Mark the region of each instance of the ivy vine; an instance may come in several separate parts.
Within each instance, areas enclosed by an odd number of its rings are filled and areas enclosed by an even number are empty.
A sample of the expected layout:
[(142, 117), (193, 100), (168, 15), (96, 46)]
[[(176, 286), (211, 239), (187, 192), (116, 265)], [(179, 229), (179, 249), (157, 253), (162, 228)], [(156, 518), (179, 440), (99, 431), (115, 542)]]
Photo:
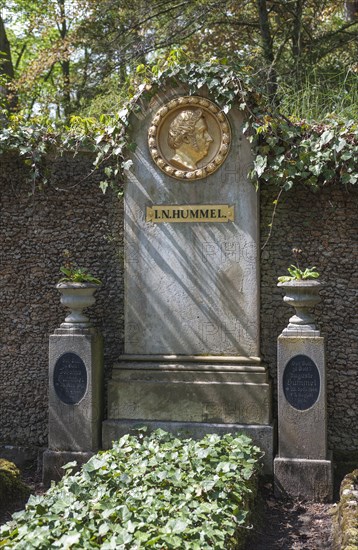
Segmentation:
[(326, 124), (309, 124), (305, 122), (290, 123), (289, 121), (266, 116), (261, 124), (256, 125), (256, 136), (255, 143), (256, 155), (251, 177), (258, 182), (267, 183), (273, 182), (282, 189), (289, 190), (295, 185), (307, 185), (314, 189), (330, 182), (336, 181), (345, 185), (358, 183), (358, 128), (353, 121), (340, 122), (333, 120)]
[(103, 176), (100, 186), (104, 193), (110, 185), (122, 193), (123, 172), (130, 168), (131, 162), (128, 158), (128, 152), (136, 146), (128, 141), (127, 133), (130, 114), (138, 105), (138, 101), (142, 98), (149, 101), (164, 85), (177, 87), (179, 82), (186, 84), (189, 94), (195, 94), (206, 86), (210, 94), (225, 113), (235, 106), (248, 114), (244, 130), (255, 152), (255, 158), (249, 176), (255, 186), (266, 184), (278, 186), (279, 194), (297, 185), (306, 185), (314, 189), (331, 182), (353, 186), (358, 180), (358, 126), (356, 122), (332, 119), (321, 124), (290, 120), (276, 113), (269, 112), (264, 96), (260, 94), (260, 83), (244, 68), (208, 63), (197, 65), (193, 63), (181, 65), (172, 59), (161, 65), (139, 66), (132, 88), (136, 91), (117, 115), (102, 115), (99, 119), (73, 116), (69, 125), (58, 125), (54, 121), (35, 118), (25, 123), (18, 114), (10, 118), (8, 126), (0, 130), (0, 153), (15, 149), (29, 168), (28, 177), (33, 192), (38, 187), (42, 188), (49, 182), (49, 174), (46, 165), (46, 156), (51, 152), (61, 155), (65, 151), (76, 152), (85, 149), (95, 153), (93, 171), (103, 168)]

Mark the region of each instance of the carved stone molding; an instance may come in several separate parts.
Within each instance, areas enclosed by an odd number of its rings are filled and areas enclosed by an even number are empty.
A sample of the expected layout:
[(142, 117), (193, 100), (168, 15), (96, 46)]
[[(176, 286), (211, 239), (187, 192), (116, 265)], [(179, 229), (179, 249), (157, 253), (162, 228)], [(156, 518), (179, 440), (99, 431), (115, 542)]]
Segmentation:
[(148, 142), (151, 155), (157, 166), (166, 174), (177, 179), (190, 182), (204, 178), (215, 172), (224, 162), (229, 152), (231, 141), (231, 129), (227, 118), (217, 105), (205, 98), (197, 96), (183, 96), (171, 100), (157, 111), (153, 118), (148, 134)]

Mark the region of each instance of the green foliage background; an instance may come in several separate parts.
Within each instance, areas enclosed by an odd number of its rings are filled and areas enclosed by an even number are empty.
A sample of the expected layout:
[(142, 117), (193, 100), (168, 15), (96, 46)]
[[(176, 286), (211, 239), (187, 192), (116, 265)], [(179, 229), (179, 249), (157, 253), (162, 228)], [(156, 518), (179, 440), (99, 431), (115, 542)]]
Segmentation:
[(130, 93), (137, 67), (171, 58), (171, 62), (190, 63), (220, 62), (242, 67), (240, 73), (255, 74), (270, 103), (279, 107), (285, 115), (317, 119), (333, 113), (354, 119), (357, 112), (358, 9), (356, 0), (258, 0), (254, 2), (223, 0), (137, 0), (133, 10), (133, 2), (126, 0), (19, 0), (0, 0), (0, 48), (3, 52), (3, 61), (0, 65), (0, 75), (13, 96), (12, 109), (23, 114), (26, 119), (38, 114), (68, 120), (70, 115), (87, 116), (116, 113)]
[(41, 2), (20, 0), (0, 1), (0, 49), (2, 53), (0, 64), (0, 98), (2, 102), (2, 129), (0, 133), (0, 151), (17, 150), (27, 166), (32, 191), (47, 184), (49, 176), (43, 160), (48, 152), (77, 151), (83, 147), (96, 153), (94, 169), (104, 166), (104, 177), (100, 185), (104, 192), (111, 184), (121, 193), (122, 172), (130, 167), (125, 151), (134, 145), (127, 142), (126, 133), (129, 113), (140, 96), (149, 96), (168, 81), (175, 85), (178, 80), (188, 83), (191, 94), (205, 87), (226, 112), (235, 100), (237, 107), (247, 112), (249, 125), (245, 130), (257, 153), (250, 175), (254, 185), (272, 184), (278, 186), (278, 195), (296, 185), (307, 185), (315, 189), (330, 182), (353, 185), (357, 180), (358, 50), (358, 6), (355, 0), (286, 0), (249, 2), (224, 0), (137, 1), (135, 11), (128, 0), (45, 0)]

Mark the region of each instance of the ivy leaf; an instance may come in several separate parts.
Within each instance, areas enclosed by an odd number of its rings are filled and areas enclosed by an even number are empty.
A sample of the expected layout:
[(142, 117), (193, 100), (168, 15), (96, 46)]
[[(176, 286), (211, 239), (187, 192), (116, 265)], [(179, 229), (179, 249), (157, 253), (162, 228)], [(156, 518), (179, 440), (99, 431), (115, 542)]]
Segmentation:
[(102, 190), (103, 194), (105, 194), (107, 190), (109, 184), (108, 181), (106, 181), (102, 180), (99, 185), (100, 189)]
[[(133, 538), (133, 536), (132, 534), (127, 532), (125, 529), (119, 529), (117, 534), (116, 535), (116, 541), (117, 545), (125, 545), (131, 542)], [(118, 547), (119, 546), (115, 547), (118, 548)]]
[(322, 170), (322, 165), (319, 163), (312, 165), (309, 166), (309, 169), (313, 175), (318, 176), (321, 174)]
[(325, 131), (324, 131), (320, 138), (319, 143), (320, 147), (321, 147), (327, 144), (332, 140), (334, 136), (334, 132), (331, 130), (327, 130)]
[(291, 180), (289, 180), (285, 182), (284, 186), (284, 190), (286, 191), (290, 190), (293, 186), (293, 181)]
[(216, 470), (218, 472), (220, 472), (221, 471), (226, 473), (230, 471), (231, 467), (231, 463), (229, 462), (221, 462), (217, 465)]
[(179, 533), (184, 532), (188, 524), (188, 520), (178, 519), (173, 519), (169, 520), (164, 529), (172, 533)]
[(52, 543), (54, 547), (58, 547), (62, 550), (68, 550), (74, 545), (78, 543), (81, 537), (81, 533), (79, 532), (73, 532), (66, 535), (63, 535), (59, 540)]
[(338, 154), (347, 144), (346, 140), (343, 138), (339, 138), (338, 143), (333, 146), (333, 147), (336, 151)]
[(126, 161), (122, 163), (122, 169), (125, 171), (129, 170), (132, 166), (133, 165), (133, 161), (130, 159), (126, 160)]
[(215, 485), (216, 484), (216, 480), (211, 479), (207, 479), (203, 481), (201, 485), (203, 490), (207, 492), (211, 490)]
[(102, 523), (98, 529), (98, 535), (102, 537), (106, 535), (108, 532), (110, 528), (108, 523)]
[(267, 157), (264, 157), (258, 154), (254, 162), (254, 170), (255, 170), (258, 177), (261, 177), (267, 165)]
[(94, 456), (83, 466), (83, 470), (88, 472), (92, 472), (100, 469), (104, 466), (106, 465), (106, 459), (107, 458), (103, 457)]

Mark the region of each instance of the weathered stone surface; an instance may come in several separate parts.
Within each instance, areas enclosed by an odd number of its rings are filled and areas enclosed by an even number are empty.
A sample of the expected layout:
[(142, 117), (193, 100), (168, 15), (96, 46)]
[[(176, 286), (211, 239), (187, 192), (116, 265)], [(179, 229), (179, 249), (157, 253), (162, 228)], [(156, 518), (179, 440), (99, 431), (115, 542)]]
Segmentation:
[[(333, 473), (331, 455), (327, 449), (326, 375), (325, 352), (325, 343), (323, 337), (295, 337), (281, 335), (278, 339), (278, 455), (274, 461), (274, 478), (276, 495), (283, 492), (295, 497), (318, 501), (331, 501), (333, 497)], [(313, 334), (317, 332), (314, 326), (304, 328)]]
[[(239, 110), (233, 109), (228, 115), (233, 139), (227, 159), (211, 174), (193, 181), (180, 179), (186, 172), (174, 172), (178, 177), (169, 177), (165, 172), (171, 155), (168, 150), (165, 168), (153, 161), (148, 145), (148, 128), (155, 133), (167, 132), (165, 125), (157, 127), (156, 116), (159, 106), (166, 114), (168, 99), (183, 96), (182, 90), (174, 89), (156, 96), (149, 106), (144, 104), (139, 117), (132, 115), (131, 138), (137, 145), (132, 157), (133, 165), (127, 176), (124, 212), (125, 274), (125, 354), (114, 368), (108, 390), (108, 417), (112, 420), (162, 422), (271, 426), (271, 388), (265, 366), (261, 365), (259, 343), (259, 324), (258, 207), (257, 194), (248, 180), (247, 170), (252, 162), (251, 147), (242, 130), (244, 116)], [(204, 224), (193, 219), (189, 222), (179, 223), (181, 209), (174, 215), (175, 206), (208, 208), (210, 216)], [(154, 211), (170, 206), (171, 222), (154, 224)], [(218, 222), (216, 205), (225, 204), (230, 212), (230, 221)], [(184, 166), (195, 166), (194, 160), (183, 156), (174, 146), (176, 161)], [(207, 124), (206, 133), (212, 145), (218, 137)], [(159, 136), (157, 142), (168, 143), (165, 136)], [(207, 99), (189, 98), (198, 103)], [(197, 153), (203, 153), (195, 140)], [(154, 145), (154, 158), (159, 145)], [(268, 462), (273, 459), (272, 447)], [(152, 216), (145, 216), (149, 208)], [(177, 117), (190, 111), (182, 111)]]
[(319, 291), (321, 287), (321, 283), (316, 280), (295, 280), (287, 282), (280, 282), (277, 286), (285, 291), (284, 302), (295, 309), (295, 313), (290, 317), (288, 326), (282, 330), (282, 335), (294, 337), (294, 336), (303, 337), (305, 336), (314, 337), (320, 336), (319, 330), (316, 330), (315, 321), (311, 309), (320, 302)]
[(229, 433), (234, 434), (241, 433), (250, 437), (255, 445), (259, 446), (264, 453), (262, 460), (263, 466), (263, 474), (272, 475), (273, 471), (273, 463), (272, 458), (275, 453), (275, 425), (265, 426), (260, 425), (207, 423), (197, 422), (192, 423), (188, 422), (170, 422), (123, 420), (119, 421), (108, 419), (103, 424), (103, 445), (105, 449), (111, 448), (113, 442), (124, 435), (145, 425), (149, 431), (160, 429), (173, 433), (183, 438), (201, 439), (207, 434), (212, 433), (222, 435)]
[(164, 421), (232, 423), (269, 425), (271, 421), (271, 388), (264, 367), (247, 365), (243, 367), (227, 366), (225, 370), (219, 362), (209, 365), (194, 363), (181, 363), (179, 359), (176, 363), (135, 362), (131, 363), (127, 361), (113, 369), (112, 379), (109, 384), (108, 403), (108, 417), (112, 419), (135, 419)]
[(357, 548), (358, 544), (358, 469), (355, 469), (345, 476), (340, 487), (340, 497), (338, 505), (335, 510), (333, 521), (333, 550), (353, 550)]
[[(311, 337), (297, 338), (282, 336), (278, 337), (278, 437), (279, 441), (278, 450), (279, 457), (327, 460), (327, 426), (326, 403), (326, 386), (324, 341), (323, 337)], [(296, 406), (292, 405), (285, 394), (289, 393), (289, 384), (294, 384), (290, 391), (295, 393)], [(284, 387), (285, 375), (291, 364), (295, 370)], [(318, 372), (318, 383), (312, 371), (312, 363)], [(292, 364), (292, 358), (307, 357), (304, 359)], [(312, 400), (306, 401), (307, 397), (315, 399), (313, 404), (307, 408), (306, 403), (310, 404)], [(303, 409), (297, 407), (298, 402), (302, 403)]]
[[(49, 449), (55, 451), (97, 451), (101, 446), (101, 424), (103, 413), (103, 344), (101, 335), (94, 329), (60, 329), (50, 336), (49, 357)], [(75, 373), (73, 367), (69, 368), (62, 376), (66, 389), (70, 391), (72, 385), (74, 392), (59, 391), (55, 378), (56, 369), (62, 359), (70, 353), (76, 358), (78, 363), (85, 368), (86, 375), (84, 380), (82, 371)], [(79, 383), (82, 388), (79, 394), (75, 388)]]
[(331, 459), (325, 460), (317, 460), (297, 458), (283, 458), (279, 457), (274, 459), (274, 481), (275, 493), (277, 496), (288, 495), (296, 498), (321, 502), (330, 502), (333, 498), (333, 468)]
[[(228, 115), (232, 130), (232, 145), (227, 159), (214, 174), (193, 182), (180, 181), (161, 172), (152, 160), (148, 146), (148, 129), (159, 107), (173, 97), (183, 95), (180, 90), (175, 89), (154, 98), (149, 107), (142, 109), (140, 118), (132, 114), (131, 135), (136, 144), (132, 167), (127, 179), (125, 201), (125, 354), (202, 354), (259, 356), (259, 319), (258, 208), (257, 193), (247, 178), (247, 168), (253, 160), (250, 145), (242, 132), (243, 114), (234, 108)], [(155, 224), (146, 221), (146, 207), (154, 205), (179, 205), (222, 204), (235, 205), (235, 220), (227, 223), (167, 223)]]

